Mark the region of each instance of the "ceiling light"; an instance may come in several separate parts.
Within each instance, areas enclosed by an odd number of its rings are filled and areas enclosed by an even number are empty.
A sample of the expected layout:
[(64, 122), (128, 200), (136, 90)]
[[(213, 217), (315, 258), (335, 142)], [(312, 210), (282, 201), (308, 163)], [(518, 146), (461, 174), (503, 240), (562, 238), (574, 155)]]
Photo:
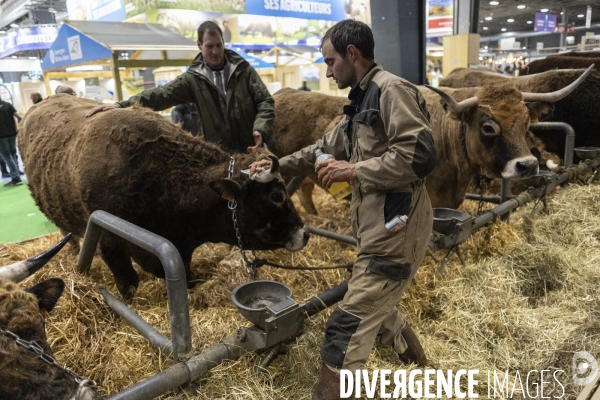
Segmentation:
[(2, 34), (2, 35), (6, 33), (6, 31), (2, 30), (0, 30), (0, 34)]
[(13, 28), (17, 28), (20, 26), (18, 25), (19, 24), (13, 23), (9, 25)]
[(528, 48), (525, 46), (521, 48), (524, 50), (525, 50)]
[(484, 30), (488, 30), (490, 28), (486, 27), (481, 28)]
[(489, 21), (493, 19), (491, 18), (493, 17), (489, 16), (484, 18), (486, 19), (484, 20)]
[(528, 21), (525, 23), (530, 24), (534, 23), (532, 22), (534, 21)]
[(539, 11), (543, 12), (546, 12), (550, 11), (546, 8), (544, 8)]
[(502, 28), (501, 31), (504, 32), (508, 29), (506, 28)]
[(16, 59), (17, 57), (18, 56), (13, 56), (15, 55), (11, 56), (11, 58)]
[(510, 18), (506, 20), (508, 21), (507, 22), (511, 23), (514, 22), (514, 19)]
[(579, 18), (583, 18), (584, 16), (584, 14), (578, 14), (577, 17)]
[(490, 2), (489, 4), (494, 6), (499, 5), (499, 2), (497, 1), (490, 1)]
[(38, 58), (36, 57), (29, 57), (29, 59), (35, 60)]
[(519, 9), (523, 9), (527, 7), (524, 5), (518, 5), (517, 8)]

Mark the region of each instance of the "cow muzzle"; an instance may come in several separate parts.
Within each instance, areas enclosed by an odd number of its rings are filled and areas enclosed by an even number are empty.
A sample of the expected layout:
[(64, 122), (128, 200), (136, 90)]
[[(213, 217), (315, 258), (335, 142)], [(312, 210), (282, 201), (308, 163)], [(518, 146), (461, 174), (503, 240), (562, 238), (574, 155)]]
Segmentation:
[(290, 241), (288, 241), (285, 245), (286, 250), (293, 252), (298, 251), (304, 248), (308, 242), (309, 238), (310, 238), (310, 234), (306, 226), (302, 226), (295, 231), (292, 236)]
[(538, 162), (536, 158), (532, 156), (526, 156), (524, 157), (516, 158), (509, 161), (502, 172), (502, 178), (507, 179), (520, 179), (525, 177), (532, 176), (537, 174), (539, 170), (539, 166)]

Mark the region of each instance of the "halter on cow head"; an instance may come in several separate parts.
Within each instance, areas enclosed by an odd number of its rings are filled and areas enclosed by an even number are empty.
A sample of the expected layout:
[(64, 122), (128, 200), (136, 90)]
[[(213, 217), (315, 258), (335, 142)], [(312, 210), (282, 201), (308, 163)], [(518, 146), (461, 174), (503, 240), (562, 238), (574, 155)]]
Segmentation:
[(481, 87), (474, 96), (458, 102), (448, 94), (436, 88), (426, 86), (440, 95), (445, 102), (445, 109), (450, 118), (460, 121), (460, 138), (465, 155), (470, 167), (491, 178), (518, 179), (537, 174), (538, 170), (538, 161), (531, 153), (525, 140), (525, 136), (530, 124), (536, 122), (544, 115), (552, 112), (554, 103), (569, 95), (587, 76), (593, 68), (593, 64), (576, 80), (566, 87), (552, 93), (536, 93), (520, 92), (509, 82), (502, 84)]

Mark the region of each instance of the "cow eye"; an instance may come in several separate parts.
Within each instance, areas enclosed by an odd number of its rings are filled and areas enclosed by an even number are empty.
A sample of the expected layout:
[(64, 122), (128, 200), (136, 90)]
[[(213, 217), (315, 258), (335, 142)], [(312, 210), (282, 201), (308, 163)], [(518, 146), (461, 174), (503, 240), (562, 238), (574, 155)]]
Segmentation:
[(487, 121), (482, 124), (481, 130), (484, 135), (489, 136), (496, 136), (500, 134), (500, 128), (498, 124), (493, 121)]
[(273, 193), (271, 196), (271, 200), (276, 203), (283, 203), (284, 199), (283, 195), (280, 193)]

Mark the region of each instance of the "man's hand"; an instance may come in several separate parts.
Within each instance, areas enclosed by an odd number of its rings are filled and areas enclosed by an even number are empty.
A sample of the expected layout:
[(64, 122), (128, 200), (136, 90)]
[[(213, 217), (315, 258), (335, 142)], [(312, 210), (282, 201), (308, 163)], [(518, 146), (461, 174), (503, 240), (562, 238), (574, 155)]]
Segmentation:
[(333, 182), (348, 182), (358, 180), (355, 170), (355, 165), (344, 161), (340, 161), (329, 159), (317, 164), (314, 168), (318, 175), (318, 179), (325, 188), (329, 189)]
[(254, 131), (253, 133), (254, 143), (255, 141), (255, 146), (248, 147), (247, 149), (248, 153), (249, 153), (258, 148), (263, 146), (263, 139), (261, 133), (257, 131)]
[(251, 164), (249, 167), (251, 177), (254, 173), (261, 172), (261, 171), (266, 170), (271, 168), (272, 164), (271, 160), (261, 160)]
[(90, 117), (100, 112), (102, 112), (117, 108), (121, 108), (121, 106), (120, 105), (115, 103), (116, 104), (101, 104), (93, 108), (86, 113), (86, 117)]

